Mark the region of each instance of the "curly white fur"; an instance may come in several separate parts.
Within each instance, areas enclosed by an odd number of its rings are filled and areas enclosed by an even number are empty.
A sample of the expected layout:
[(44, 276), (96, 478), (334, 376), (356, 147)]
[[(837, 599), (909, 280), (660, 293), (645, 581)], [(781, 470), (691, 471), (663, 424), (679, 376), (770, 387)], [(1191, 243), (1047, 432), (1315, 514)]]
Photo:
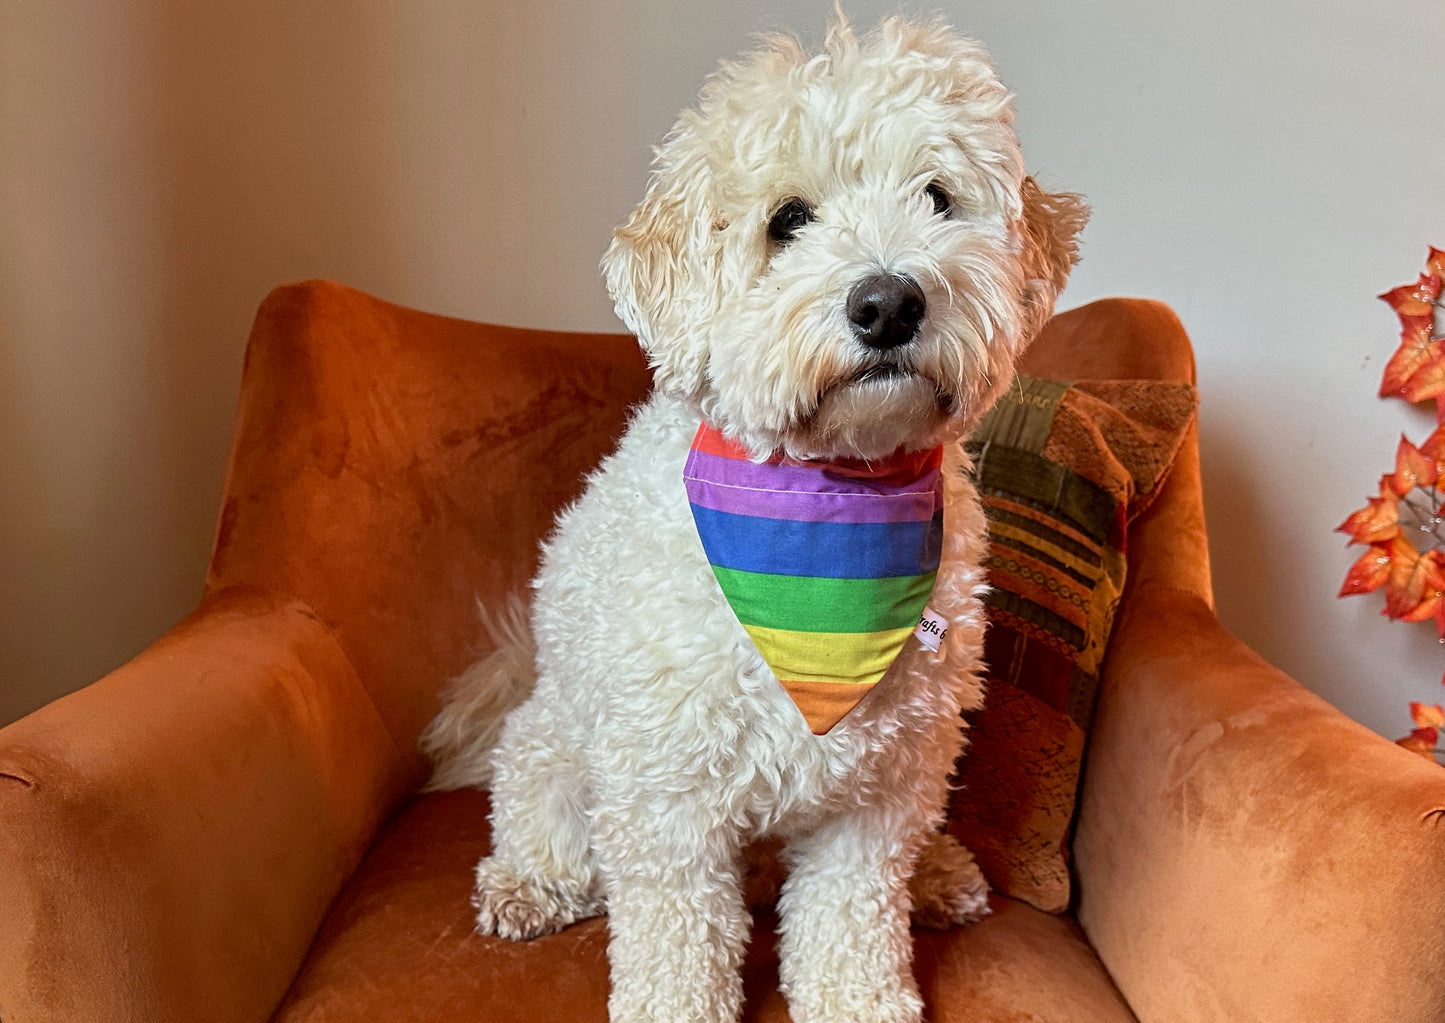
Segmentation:
[[(717, 72), (659, 149), (647, 195), (618, 233), (602, 264), (619, 312), (656, 367), (656, 389), (545, 546), (532, 609), (537, 679), (532, 695), (508, 716), (490, 761), (494, 852), (477, 866), (474, 902), (480, 931), (523, 940), (605, 910), (610, 915), (613, 1021), (733, 1021), (741, 1008), (740, 966), (750, 920), (741, 893), (742, 849), (757, 837), (781, 837), (789, 873), (779, 900), (781, 982), (795, 1021), (917, 1021), (922, 1005), (911, 972), (908, 879), (941, 819), (950, 769), (963, 744), (960, 712), (981, 703), (985, 522), (958, 439), (1011, 381), (1015, 358), (1045, 319), (1076, 255), (1074, 237), (1087, 213), (1075, 196), (1044, 194), (1023, 172), (1008, 95), (982, 49), (941, 25), (889, 20), (860, 40), (840, 16), (817, 56), (780, 37)], [(779, 447), (798, 457), (869, 457), (946, 442), (946, 542), (930, 606), (950, 622), (937, 654), (911, 640), (887, 677), (827, 735), (813, 736), (727, 606), (701, 548), (682, 485), (682, 466), (700, 416), (763, 456)], [(474, 727), (496, 711), (495, 687), (515, 691), (527, 642), (516, 638), (455, 687), (426, 741), (433, 757), (452, 762), (438, 784), (489, 780)], [(843, 307), (855, 281), (874, 273), (911, 276), (925, 295), (927, 312), (913, 341), (882, 354), (855, 338)], [(960, 891), (943, 899), (957, 920), (985, 911), (975, 867), (959, 850)], [(768, 219), (791, 198), (804, 202), (812, 219), (785, 244), (769, 236)], [(925, 188), (945, 192), (952, 208), (940, 213)]]

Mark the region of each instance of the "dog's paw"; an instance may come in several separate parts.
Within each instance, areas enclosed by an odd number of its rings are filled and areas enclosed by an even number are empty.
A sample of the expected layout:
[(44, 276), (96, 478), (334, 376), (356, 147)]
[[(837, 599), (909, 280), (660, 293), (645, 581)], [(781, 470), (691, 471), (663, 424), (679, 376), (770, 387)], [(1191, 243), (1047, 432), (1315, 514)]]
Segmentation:
[(840, 982), (835, 978), (826, 990), (806, 992), (793, 988), (786, 991), (790, 1019), (803, 1023), (919, 1023), (923, 1015), (923, 1002), (918, 993), (910, 987), (882, 989), (867, 989), (855, 983)]
[(943, 929), (972, 923), (989, 914), (988, 884), (971, 853), (946, 832), (933, 834), (920, 854), (910, 884), (913, 923), (932, 929)]
[(477, 931), (484, 935), (492, 934), (512, 940), (528, 940), (557, 932), (576, 921), (597, 914), (601, 908), (598, 900), (581, 891), (573, 891), (574, 885), (560, 884), (554, 885), (521, 876), (510, 864), (495, 858), (485, 858), (477, 865), (471, 903), (476, 912)]

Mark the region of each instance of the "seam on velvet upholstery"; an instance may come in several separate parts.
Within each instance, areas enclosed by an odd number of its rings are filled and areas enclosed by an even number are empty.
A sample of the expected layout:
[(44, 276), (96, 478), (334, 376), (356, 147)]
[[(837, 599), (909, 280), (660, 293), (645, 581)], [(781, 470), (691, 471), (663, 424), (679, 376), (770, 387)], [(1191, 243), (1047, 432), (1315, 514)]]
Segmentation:
[(357, 687), (390, 741), (401, 762), (406, 762), (410, 757), (397, 738), (390, 725), (380, 711), (371, 693), (361, 681), (362, 677), (349, 651), (334, 628), (307, 602), (294, 594), (271, 587), (247, 583), (223, 586), (207, 593), (199, 609), (203, 611), (213, 602), (221, 599), (228, 595), (257, 595), (275, 599), (281, 607), (291, 606), (319, 625), (338, 650), (357, 683)]
[(1137, 589), (1126, 589), (1124, 604), (1137, 604), (1143, 595), (1170, 595), (1183, 598), (1188, 601), (1195, 602), (1210, 615), (1217, 618), (1216, 612), (1211, 602), (1210, 595), (1201, 594), (1197, 589), (1170, 583), (1162, 583), (1146, 580), (1139, 583)]

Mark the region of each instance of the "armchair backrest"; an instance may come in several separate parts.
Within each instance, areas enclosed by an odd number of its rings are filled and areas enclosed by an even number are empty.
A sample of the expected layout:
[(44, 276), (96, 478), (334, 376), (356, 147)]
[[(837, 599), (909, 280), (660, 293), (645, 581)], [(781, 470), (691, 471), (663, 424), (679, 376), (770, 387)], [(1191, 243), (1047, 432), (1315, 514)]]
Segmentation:
[(435, 688), (481, 652), (476, 600), (492, 601), (525, 584), (535, 569), (537, 549), (558, 508), (581, 492), (582, 476), (616, 443), (630, 405), (642, 398), (650, 379), (632, 337), (523, 330), (468, 322), (408, 310), (326, 281), (279, 287), (261, 306), (251, 334), (217, 534), (206, 584), (207, 595), (240, 586), (278, 592), (303, 600), (336, 635), (402, 751), (413, 751), (418, 732), (435, 712)]
[[(524, 587), (535, 569), (538, 546), (558, 509), (581, 492), (583, 475), (611, 449), (625, 424), (627, 409), (645, 395), (651, 376), (631, 336), (523, 330), (446, 318), (399, 307), (334, 283), (310, 282), (278, 288), (262, 304), (251, 333), (220, 520), (206, 586), (207, 596), (242, 587), (299, 598), (335, 634), (405, 756), (436, 709), (436, 687), (484, 651), (476, 604)], [(1145, 300), (1110, 299), (1055, 316), (1025, 357), (1024, 372), (1067, 380), (1142, 377), (1194, 381), (1194, 363), (1187, 336), (1168, 307)], [(1130, 587), (1161, 581), (1209, 596), (1208, 562), (1199, 489), (1197, 445), (1190, 437), (1163, 495), (1130, 534)]]

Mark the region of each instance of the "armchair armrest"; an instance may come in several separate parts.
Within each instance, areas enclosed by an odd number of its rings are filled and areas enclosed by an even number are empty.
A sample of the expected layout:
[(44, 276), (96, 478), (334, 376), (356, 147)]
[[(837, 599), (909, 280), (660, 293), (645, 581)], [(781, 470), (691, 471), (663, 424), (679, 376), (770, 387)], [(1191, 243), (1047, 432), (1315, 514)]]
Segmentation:
[(118, 1019), (260, 1021), (268, 1019), (299, 965), (322, 915), (406, 781), (404, 761), (337, 641), (305, 605), (260, 591), (231, 589), (211, 595), (198, 611), (133, 661), (86, 688), (0, 730), (0, 1017), (22, 1023)]
[(437, 687), (481, 651), (475, 600), (496, 597), (531, 575), (539, 538), (612, 442), (650, 381), (645, 362), (631, 337), (520, 330), (435, 316), (393, 305), (333, 283), (314, 280), (279, 288), (263, 302), (252, 330), (217, 536), (201, 608), (147, 652), (101, 681), (0, 731), (0, 1017), (7, 1023), (90, 1020), (260, 1021), (269, 1018), (302, 960), (324, 912), (387, 816), (425, 772), (414, 739), (434, 713)]
[(1076, 846), (1082, 924), (1141, 1021), (1299, 1022), (1325, 1020), (1434, 1022), (1445, 1018), (1445, 772), (1364, 729), (1257, 656), (1219, 624), (1202, 595), (1177, 586), (1145, 585), (1127, 599), (1116, 629), (1086, 768)]

